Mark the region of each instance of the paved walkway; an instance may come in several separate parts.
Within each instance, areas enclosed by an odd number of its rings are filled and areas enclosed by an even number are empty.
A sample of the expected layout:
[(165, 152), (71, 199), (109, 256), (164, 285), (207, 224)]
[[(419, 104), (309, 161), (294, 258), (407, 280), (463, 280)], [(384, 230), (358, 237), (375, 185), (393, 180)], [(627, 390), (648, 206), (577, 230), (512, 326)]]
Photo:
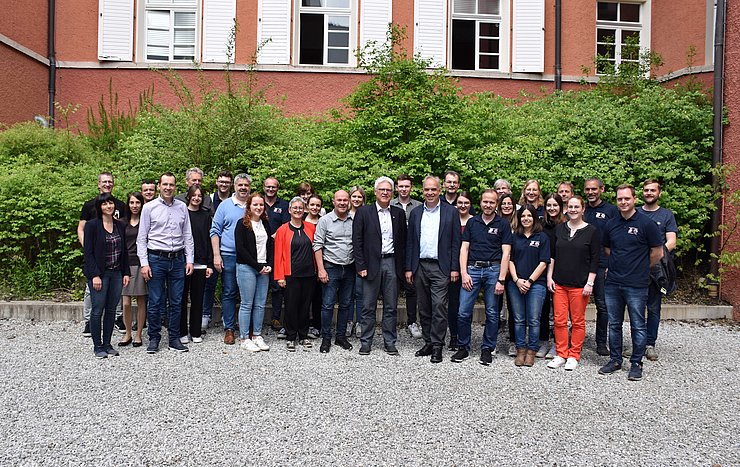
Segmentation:
[(310, 352), (287, 353), (283, 342), (267, 335), (272, 351), (253, 354), (223, 344), (213, 329), (202, 344), (193, 344), (187, 355), (165, 350), (149, 356), (142, 349), (124, 348), (119, 357), (95, 360), (90, 340), (82, 337), (79, 323), (0, 320), (0, 465), (391, 465), (740, 465), (740, 326), (723, 323), (663, 323), (660, 338), (660, 361), (646, 363), (642, 382), (628, 382), (625, 370), (609, 377), (597, 375), (597, 368), (607, 360), (594, 353), (591, 324), (581, 367), (573, 372), (546, 369), (541, 359), (533, 368), (515, 368), (511, 358), (499, 355), (490, 368), (477, 364), (481, 328), (476, 325), (473, 358), (457, 365), (449, 362), (450, 352), (445, 352), (445, 362), (435, 365), (412, 354), (421, 344), (400, 331), (400, 357), (386, 356), (377, 340), (370, 357), (332, 347), (330, 354), (320, 354), (315, 346)]

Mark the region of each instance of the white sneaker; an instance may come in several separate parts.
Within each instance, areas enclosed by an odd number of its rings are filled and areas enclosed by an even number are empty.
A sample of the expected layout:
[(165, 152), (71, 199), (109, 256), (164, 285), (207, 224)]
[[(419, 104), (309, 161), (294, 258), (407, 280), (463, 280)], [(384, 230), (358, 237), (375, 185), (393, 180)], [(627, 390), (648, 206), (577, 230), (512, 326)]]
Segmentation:
[(270, 347), (265, 343), (261, 335), (257, 335), (259, 336), (255, 336), (252, 340), (254, 344), (258, 347), (260, 351), (269, 351)]
[(576, 369), (579, 365), (579, 361), (572, 357), (568, 357), (567, 361), (565, 364), (565, 370), (571, 371)]
[(515, 357), (517, 353), (516, 344), (513, 342), (511, 342), (509, 346), (508, 352), (508, 356), (513, 357)]
[(547, 368), (552, 369), (556, 369), (560, 367), (564, 364), (566, 363), (566, 359), (563, 358), (559, 356), (555, 356), (553, 360), (547, 363)]
[(550, 349), (545, 356), (546, 359), (552, 359), (556, 357), (557, 355), (557, 351), (556, 346), (557, 345), (553, 344)]
[(361, 327), (360, 323), (358, 321), (355, 326), (355, 334), (357, 338), (360, 338), (362, 334)]
[(542, 341), (541, 345), (536, 353), (536, 357), (539, 358), (544, 358), (548, 351), (550, 346), (548, 341)]
[(420, 328), (417, 323), (413, 322), (415, 323), (410, 324), (408, 327), (410, 333), (413, 338), (418, 339), (422, 338), (422, 333)]
[(345, 333), (345, 337), (351, 337), (352, 335), (352, 329), (353, 323), (352, 321), (348, 321), (347, 323), (347, 327)]
[(193, 343), (201, 343), (203, 342), (203, 338), (201, 337), (193, 337), (192, 340)]
[(260, 348), (250, 339), (245, 339), (241, 344), (241, 348), (248, 351), (253, 352), (259, 352)]
[(189, 343), (189, 339), (187, 335), (180, 337), (180, 342), (183, 344), (187, 344)]
[(202, 318), (201, 325), (201, 329), (202, 331), (206, 331), (209, 325), (210, 321), (210, 317), (208, 316), (203, 316)]

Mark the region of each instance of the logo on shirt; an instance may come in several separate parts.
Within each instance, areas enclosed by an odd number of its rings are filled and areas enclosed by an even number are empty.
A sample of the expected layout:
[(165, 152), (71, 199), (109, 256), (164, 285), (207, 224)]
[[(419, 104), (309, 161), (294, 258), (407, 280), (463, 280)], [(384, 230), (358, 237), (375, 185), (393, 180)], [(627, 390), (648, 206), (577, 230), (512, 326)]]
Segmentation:
[(631, 235), (638, 235), (639, 231), (637, 227), (628, 227), (628, 229), (627, 233)]
[(498, 235), (498, 228), (494, 227), (489, 227), (488, 229), (488, 233), (492, 235)]
[(605, 213), (600, 212), (596, 212), (595, 214), (595, 218), (600, 219), (605, 219), (607, 218)]
[(282, 213), (282, 208), (275, 208), (273, 211), (273, 212), (278, 214)]
[(530, 247), (539, 248), (540, 244), (540, 241), (536, 240), (531, 240), (529, 244)]

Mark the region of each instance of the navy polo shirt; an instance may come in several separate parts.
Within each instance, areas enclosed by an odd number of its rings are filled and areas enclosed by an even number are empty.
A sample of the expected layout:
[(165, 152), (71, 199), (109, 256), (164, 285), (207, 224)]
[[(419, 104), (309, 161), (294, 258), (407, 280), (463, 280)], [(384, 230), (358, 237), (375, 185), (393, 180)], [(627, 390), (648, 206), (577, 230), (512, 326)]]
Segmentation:
[(657, 225), (665, 243), (666, 240), (666, 233), (669, 232), (677, 233), (678, 231), (677, 223), (673, 212), (669, 209), (661, 207), (654, 211), (646, 211), (642, 205), (638, 210), (641, 213), (652, 219)]
[(611, 249), (606, 282), (631, 287), (644, 288), (649, 286), (650, 274), (649, 254), (651, 248), (664, 245), (657, 224), (648, 217), (637, 210), (629, 219), (625, 219), (620, 215), (607, 223), (602, 242), (604, 246)]
[(497, 215), (486, 225), (480, 215), (470, 219), (466, 225), (462, 235), (462, 241), (469, 242), (468, 261), (500, 261), (502, 258), (502, 244), (511, 245), (513, 242), (513, 235), (511, 231), (511, 226), (507, 220)]
[[(596, 226), (599, 230), (603, 239), (607, 223), (610, 220), (621, 216), (618, 209), (615, 205), (609, 203), (602, 200), (601, 204), (595, 207), (591, 207), (587, 202), (584, 216), (584, 220), (588, 223)], [(608, 267), (608, 259), (602, 247), (599, 262), (599, 268), (604, 268)]]
[[(515, 265), (517, 274), (519, 278), (525, 279), (529, 278), (541, 261), (548, 265), (550, 261), (550, 243), (548, 235), (543, 232), (538, 232), (527, 237), (523, 235), (514, 235), (511, 260)], [(538, 278), (535, 283), (546, 285), (546, 279), (547, 275), (545, 270)]]
[(277, 198), (274, 204), (270, 207), (265, 201), (265, 206), (269, 224), (273, 232), (276, 232), (279, 227), (290, 220), (289, 205), (287, 201), (280, 198)]

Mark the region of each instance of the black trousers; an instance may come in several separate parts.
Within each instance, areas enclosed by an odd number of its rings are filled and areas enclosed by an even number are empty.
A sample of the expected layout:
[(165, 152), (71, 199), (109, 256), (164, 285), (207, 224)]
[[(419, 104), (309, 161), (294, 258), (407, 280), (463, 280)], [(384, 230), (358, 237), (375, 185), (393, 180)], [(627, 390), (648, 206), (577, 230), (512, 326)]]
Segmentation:
[(310, 309), (316, 283), (316, 275), (307, 277), (294, 277), (290, 276), (286, 277), (286, 286), (284, 290), (284, 324), (287, 340), (306, 339), (308, 334)]
[[(201, 337), (201, 324), (203, 313), (203, 308), (206, 280), (206, 269), (194, 269), (190, 276), (185, 276), (181, 308), (180, 331), (180, 336), (186, 336), (189, 334), (193, 337)], [(188, 298), (190, 298), (190, 311), (188, 314)]]

